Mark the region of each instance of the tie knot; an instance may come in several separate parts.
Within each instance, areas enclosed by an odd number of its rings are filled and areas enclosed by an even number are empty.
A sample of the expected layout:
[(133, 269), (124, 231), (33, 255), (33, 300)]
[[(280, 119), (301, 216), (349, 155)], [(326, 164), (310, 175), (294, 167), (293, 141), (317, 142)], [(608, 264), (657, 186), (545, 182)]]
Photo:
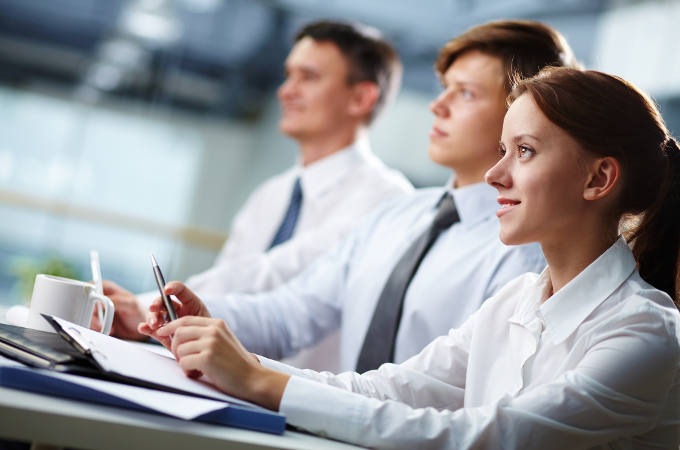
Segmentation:
[(450, 193), (446, 193), (439, 203), (438, 207), (438, 211), (433, 221), (433, 226), (440, 229), (444, 229), (449, 227), (454, 223), (459, 221), (460, 219), (453, 197)]

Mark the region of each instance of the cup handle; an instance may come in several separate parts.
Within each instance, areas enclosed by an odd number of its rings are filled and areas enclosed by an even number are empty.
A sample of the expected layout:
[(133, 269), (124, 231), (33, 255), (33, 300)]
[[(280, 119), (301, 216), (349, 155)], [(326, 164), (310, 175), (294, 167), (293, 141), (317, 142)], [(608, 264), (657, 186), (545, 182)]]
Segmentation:
[(111, 330), (114, 314), (115, 308), (113, 302), (107, 297), (103, 295), (97, 293), (93, 291), (90, 293), (90, 297), (95, 299), (96, 302), (100, 302), (104, 308), (104, 320), (100, 332), (104, 334), (109, 335)]

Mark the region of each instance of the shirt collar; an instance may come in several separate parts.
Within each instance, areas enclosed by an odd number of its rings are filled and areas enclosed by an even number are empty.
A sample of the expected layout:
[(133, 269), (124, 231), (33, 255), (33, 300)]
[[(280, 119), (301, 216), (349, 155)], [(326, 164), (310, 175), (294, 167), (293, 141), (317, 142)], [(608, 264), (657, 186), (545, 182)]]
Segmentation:
[[(572, 334), (581, 323), (630, 276), (637, 266), (633, 255), (624, 238), (620, 237), (616, 242), (585, 269), (539, 307), (539, 311), (545, 321), (547, 335), (555, 344), (559, 344)], [(549, 268), (546, 268), (537, 281), (545, 286), (550, 278)]]
[(497, 196), (497, 191), (486, 183), (477, 183), (460, 188), (452, 188), (454, 180), (450, 179), (447, 183), (446, 191), (452, 194), (462, 223), (467, 226), (473, 225), (489, 217), (494, 215), (498, 207), (496, 200)]
[(314, 198), (321, 195), (327, 190), (332, 187), (343, 177), (349, 172), (355, 170), (357, 166), (370, 160), (375, 158), (371, 150), (368, 138), (361, 137), (352, 144), (307, 166), (302, 166), (299, 160), (293, 170), (294, 177), (300, 177), (303, 194), (304, 199)]

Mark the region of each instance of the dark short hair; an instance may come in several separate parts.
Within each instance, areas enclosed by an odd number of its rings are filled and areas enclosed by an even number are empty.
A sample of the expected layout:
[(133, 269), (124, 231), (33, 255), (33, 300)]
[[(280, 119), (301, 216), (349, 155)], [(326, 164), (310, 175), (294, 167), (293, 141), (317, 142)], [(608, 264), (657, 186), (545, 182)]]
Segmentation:
[(330, 42), (336, 45), (348, 62), (349, 70), (347, 83), (351, 84), (367, 81), (375, 83), (379, 89), (379, 97), (368, 119), (369, 124), (398, 92), (401, 80), (402, 66), (399, 58), (393, 47), (381, 37), (377, 30), (358, 24), (354, 24), (324, 20), (311, 23), (305, 26), (296, 33), (294, 39), (296, 43), (307, 36), (315, 41), (322, 42)]
[(525, 78), (533, 76), (546, 66), (559, 66), (579, 68), (580, 66), (564, 37), (555, 29), (539, 22), (522, 20), (504, 20), (491, 22), (471, 28), (459, 36), (452, 39), (441, 48), (435, 64), (435, 70), (441, 78), (457, 57), (468, 51), (476, 50), (502, 59), (505, 75), (505, 91), (510, 92), (516, 78)]

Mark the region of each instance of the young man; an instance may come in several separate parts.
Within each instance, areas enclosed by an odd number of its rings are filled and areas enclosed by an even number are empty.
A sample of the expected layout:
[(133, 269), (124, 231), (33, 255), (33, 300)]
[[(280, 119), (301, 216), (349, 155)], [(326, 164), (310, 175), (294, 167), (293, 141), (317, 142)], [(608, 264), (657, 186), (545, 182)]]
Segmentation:
[[(254, 192), (235, 218), (229, 237), (212, 268), (188, 279), (187, 284), (202, 296), (218, 296), (230, 292), (257, 292), (271, 289), (301, 272), (310, 262), (336, 244), (359, 220), (385, 198), (413, 190), (410, 184), (401, 174), (387, 168), (371, 151), (366, 134), (367, 128), (398, 90), (401, 76), (401, 65), (397, 54), (389, 44), (376, 36), (375, 31), (348, 24), (322, 21), (304, 26), (295, 37), (295, 43), (285, 63), (285, 80), (277, 92), (282, 111), (279, 127), (281, 132), (297, 141), (300, 150), (298, 164), (289, 170), (268, 180)], [(115, 302), (116, 312), (112, 334), (123, 338), (138, 338), (137, 325), (143, 321), (146, 308), (158, 292), (137, 296), (107, 280), (103, 292)]]
[[(223, 319), (249, 351), (278, 359), (295, 353), (318, 342), (325, 335), (340, 329), (340, 350), (333, 355), (336, 364), (320, 364), (318, 360), (297, 361), (301, 366), (332, 370), (370, 370), (388, 361), (401, 362), (416, 354), (436, 337), (459, 325), (499, 288), (523, 272), (542, 270), (544, 262), (540, 249), (535, 245), (508, 247), (500, 242), (495, 190), (484, 183), (484, 173), (499, 160), (498, 149), (507, 96), (513, 75), (531, 76), (547, 65), (576, 65), (571, 50), (558, 32), (537, 22), (502, 21), (475, 27), (446, 44), (442, 49), (435, 66), (444, 86), (443, 92), (430, 105), (435, 118), (430, 137), (429, 154), (435, 162), (451, 169), (454, 174), (445, 187), (420, 190), (383, 205), (333, 251), (321, 258), (299, 276), (274, 291), (257, 295), (233, 295), (218, 299), (203, 298), (208, 309), (198, 307), (200, 302), (191, 301), (182, 307), (182, 315), (207, 314)], [(150, 322), (142, 326), (148, 333), (157, 327), (158, 315), (150, 315)], [(152, 310), (158, 311), (159, 303), (154, 303)], [(317, 357), (329, 357), (327, 351)]]

